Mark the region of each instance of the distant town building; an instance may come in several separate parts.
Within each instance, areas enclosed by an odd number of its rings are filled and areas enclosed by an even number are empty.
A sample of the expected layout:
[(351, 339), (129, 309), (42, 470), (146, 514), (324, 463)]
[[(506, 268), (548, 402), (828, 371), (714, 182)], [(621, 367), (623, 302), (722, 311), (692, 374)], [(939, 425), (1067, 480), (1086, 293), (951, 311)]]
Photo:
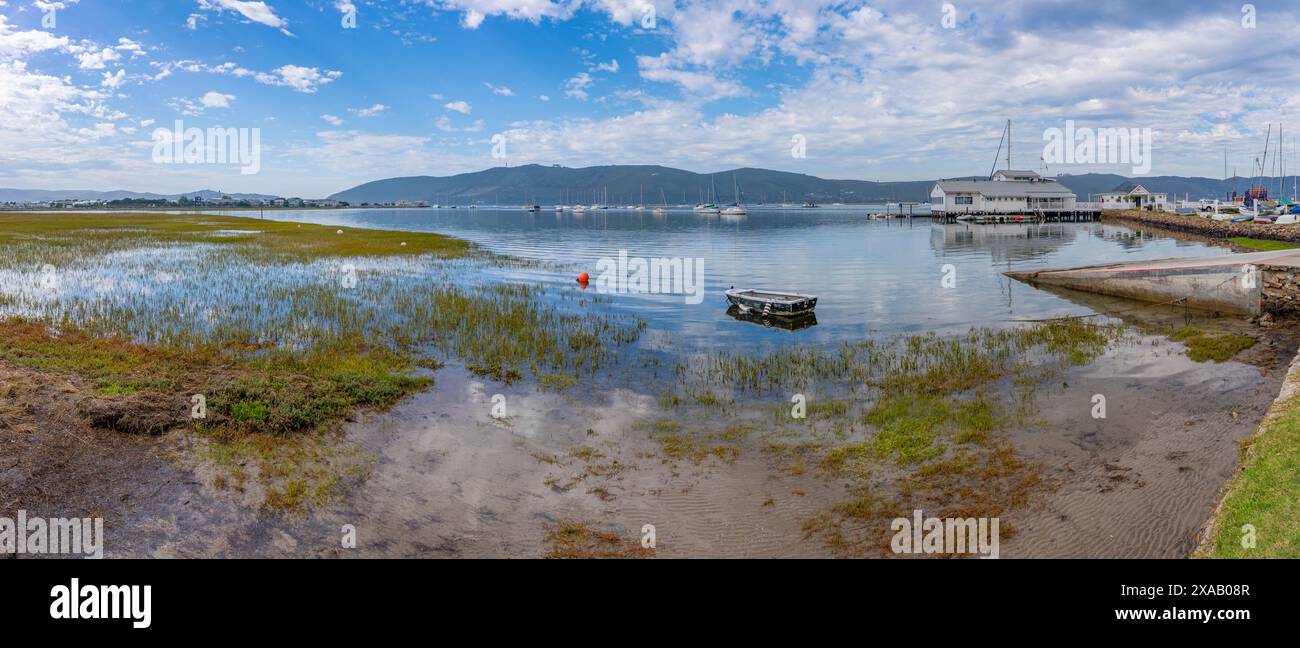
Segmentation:
[(930, 200), (932, 212), (950, 215), (964, 214), (1003, 215), (1072, 212), (1078, 210), (1077, 195), (1053, 178), (1044, 178), (1034, 171), (1018, 170), (998, 170), (989, 180), (940, 180), (933, 187)]
[(1100, 200), (1103, 209), (1142, 209), (1162, 211), (1169, 211), (1168, 193), (1152, 193), (1140, 184), (1123, 183), (1113, 191), (1100, 194)]

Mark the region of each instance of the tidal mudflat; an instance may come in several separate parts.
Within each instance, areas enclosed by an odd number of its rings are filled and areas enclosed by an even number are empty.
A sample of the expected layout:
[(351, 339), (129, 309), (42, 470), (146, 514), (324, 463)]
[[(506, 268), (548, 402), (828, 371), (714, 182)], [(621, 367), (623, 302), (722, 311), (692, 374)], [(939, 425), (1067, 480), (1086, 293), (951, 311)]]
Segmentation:
[[(727, 318), (734, 328), (717, 341), (652, 307), (555, 280), (570, 270), (556, 259), (425, 232), (203, 215), (0, 215), (1, 377), (0, 505), (31, 510), (103, 514), (109, 523), (109, 556), (889, 556), (890, 521), (918, 509), (937, 517), (999, 517), (1004, 556), (1186, 556), (1236, 460), (1237, 442), (1251, 433), (1276, 393), (1296, 342), (1231, 320), (1064, 293), (1035, 293), (1036, 313), (1010, 313), (997, 302), (1021, 297), (1021, 288), (984, 286), (964, 327), (903, 316), (866, 327), (836, 306), (811, 330), (779, 330)], [(1146, 235), (1122, 228), (1002, 228), (1001, 234), (942, 228), (904, 233), (886, 233), (936, 251), (982, 249), (980, 260), (953, 257), (976, 277), (997, 276), (1002, 261), (1046, 263), (1060, 246), (1141, 247)], [(935, 291), (884, 275), (873, 278), (882, 293)], [(746, 246), (770, 245), (789, 231), (758, 229)], [(649, 553), (638, 544), (646, 524), (654, 526), (658, 545)], [(833, 238), (861, 224), (830, 223)], [(356, 548), (343, 546), (344, 529), (355, 529)], [(1150, 255), (1177, 243), (1161, 237)], [(709, 286), (727, 281), (714, 269)]]

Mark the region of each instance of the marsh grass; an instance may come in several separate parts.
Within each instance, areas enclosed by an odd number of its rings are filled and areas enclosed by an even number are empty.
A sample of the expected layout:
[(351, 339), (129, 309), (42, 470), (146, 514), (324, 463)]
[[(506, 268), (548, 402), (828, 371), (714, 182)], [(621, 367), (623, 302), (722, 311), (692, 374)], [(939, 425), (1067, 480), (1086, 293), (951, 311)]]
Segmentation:
[(654, 440), (660, 444), (663, 457), (668, 461), (687, 461), (699, 465), (710, 459), (723, 463), (733, 463), (739, 458), (740, 450), (734, 437), (728, 439), (720, 435), (706, 434), (692, 431), (657, 435)]
[[(0, 362), (85, 377), (96, 385), (96, 420), (130, 423), (135, 417), (149, 420), (148, 431), (189, 424), (189, 396), (206, 394), (209, 418), (202, 422), (203, 433), (256, 461), (316, 461), (313, 454), (253, 452), (255, 436), (275, 445), (291, 434), (329, 431), (360, 408), (383, 409), (433, 382), (429, 373), (455, 357), (477, 374), (509, 382), (529, 376), (550, 376), (546, 386), (562, 390), (613, 362), (616, 350), (637, 340), (645, 323), (561, 299), (553, 299), (539, 285), (481, 280), (499, 262), (464, 242), (435, 234), (355, 229), (224, 216), (147, 214), (4, 214), (0, 223)], [(277, 477), (269, 491), (274, 509), (319, 502), (329, 483), (329, 473), (314, 474), (305, 466), (264, 466), (261, 473)]]
[(978, 328), (959, 336), (922, 335), (842, 344), (830, 349), (800, 346), (783, 347), (766, 354), (722, 352), (679, 363), (674, 372), (689, 384), (721, 385), (759, 395), (815, 384), (857, 385), (889, 391), (912, 391), (945, 394), (961, 391), (994, 381), (1018, 369), (1016, 362), (1032, 352), (1045, 354), (1065, 365), (1084, 365), (1105, 351), (1120, 330), (1119, 326), (1072, 319), (1008, 329)]
[[(1072, 367), (1087, 365), (1132, 333), (1121, 325), (1065, 319), (1006, 329), (977, 328), (958, 336), (921, 335), (843, 344), (833, 348), (791, 347), (755, 355), (724, 353), (686, 359), (675, 368), (679, 387), (661, 397), (661, 403), (706, 387), (768, 400), (774, 414), (761, 447), (780, 473), (793, 476), (809, 474), (842, 482), (849, 495), (805, 521), (805, 531), (844, 555), (862, 555), (887, 550), (888, 522), (919, 507), (942, 517), (995, 516), (1023, 504), (1043, 485), (1040, 468), (1020, 459), (1005, 438), (1009, 428), (1027, 423), (1035, 413), (1035, 389)], [(669, 455), (681, 457), (698, 456), (709, 436), (678, 433), (657, 438)], [(806, 420), (792, 420), (787, 395), (802, 392), (815, 384), (821, 397), (809, 400)]]
[(1234, 334), (1209, 334), (1196, 327), (1189, 325), (1172, 333), (1169, 337), (1186, 345), (1188, 358), (1196, 362), (1205, 362), (1210, 361), (1218, 363), (1229, 361), (1239, 353), (1256, 345), (1259, 341), (1252, 337)]
[(598, 528), (594, 524), (582, 521), (567, 520), (545, 527), (545, 542), (549, 548), (544, 557), (554, 559), (631, 558), (646, 558), (655, 556), (655, 550), (642, 548), (637, 540), (625, 538), (615, 531)]
[(306, 262), (329, 257), (375, 257), (432, 255), (441, 258), (462, 258), (478, 252), (469, 242), (436, 234), (360, 229), (229, 216), (132, 213), (58, 214), (22, 213), (0, 213), (0, 244), (12, 255), (6, 262), (15, 265), (46, 262), (60, 267), (83, 259), (88, 247), (100, 253), (138, 249), (143, 247), (162, 248), (200, 244), (216, 246), (242, 258), (260, 263)]
[(200, 440), (198, 458), (209, 461), (221, 469), (212, 482), (216, 488), (241, 494), (256, 485), (262, 495), (261, 509), (273, 512), (296, 514), (315, 507), (323, 506), (334, 500), (344, 488), (362, 481), (372, 474), (374, 458), (357, 446), (340, 443), (319, 435), (296, 435), (289, 437), (278, 437), (264, 434), (244, 433), (200, 425), (197, 430)]

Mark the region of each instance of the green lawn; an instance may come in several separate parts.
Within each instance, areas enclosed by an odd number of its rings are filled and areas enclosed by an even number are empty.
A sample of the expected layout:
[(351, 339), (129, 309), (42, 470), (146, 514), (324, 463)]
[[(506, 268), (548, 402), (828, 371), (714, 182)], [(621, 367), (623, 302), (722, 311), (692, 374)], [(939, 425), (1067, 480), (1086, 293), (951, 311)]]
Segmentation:
[(1272, 251), (1298, 248), (1300, 245), (1286, 242), (1251, 238), (1245, 237), (1233, 237), (1228, 240), (1239, 246), (1260, 251)]
[[(1199, 556), (1222, 558), (1300, 558), (1300, 397), (1287, 402), (1280, 415), (1265, 424), (1263, 431), (1243, 444), (1244, 466), (1229, 486), (1210, 542), (1201, 548)], [(1254, 528), (1254, 547), (1242, 546), (1248, 530), (1246, 524)]]

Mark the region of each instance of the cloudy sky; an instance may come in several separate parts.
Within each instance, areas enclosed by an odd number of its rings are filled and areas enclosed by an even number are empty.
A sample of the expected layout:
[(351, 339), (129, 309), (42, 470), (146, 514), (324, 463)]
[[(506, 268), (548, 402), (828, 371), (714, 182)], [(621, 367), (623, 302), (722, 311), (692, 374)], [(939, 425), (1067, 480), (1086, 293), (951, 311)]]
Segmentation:
[[(1072, 120), (1080, 127), (1150, 128), (1153, 135), (1151, 174), (1223, 176), (1224, 151), (1243, 176), (1263, 149), (1267, 124), (1283, 123), (1288, 154), (1300, 127), (1300, 1), (1223, 2), (1076, 0), (828, 1), (816, 0), (0, 0), (0, 187), (177, 192), (210, 189), (318, 197), (370, 180), (399, 175), (446, 175), (508, 164), (664, 164), (702, 172), (755, 165), (842, 179), (903, 180), (987, 173), (1006, 119), (1014, 120), (1013, 166), (1040, 169), (1044, 131)], [(154, 132), (179, 120), (187, 127), (260, 128), (260, 172), (242, 175), (239, 165), (159, 164), (152, 159)], [(1049, 173), (1116, 172), (1131, 175), (1131, 164), (1048, 165)], [(800, 137), (807, 155), (792, 151)]]

